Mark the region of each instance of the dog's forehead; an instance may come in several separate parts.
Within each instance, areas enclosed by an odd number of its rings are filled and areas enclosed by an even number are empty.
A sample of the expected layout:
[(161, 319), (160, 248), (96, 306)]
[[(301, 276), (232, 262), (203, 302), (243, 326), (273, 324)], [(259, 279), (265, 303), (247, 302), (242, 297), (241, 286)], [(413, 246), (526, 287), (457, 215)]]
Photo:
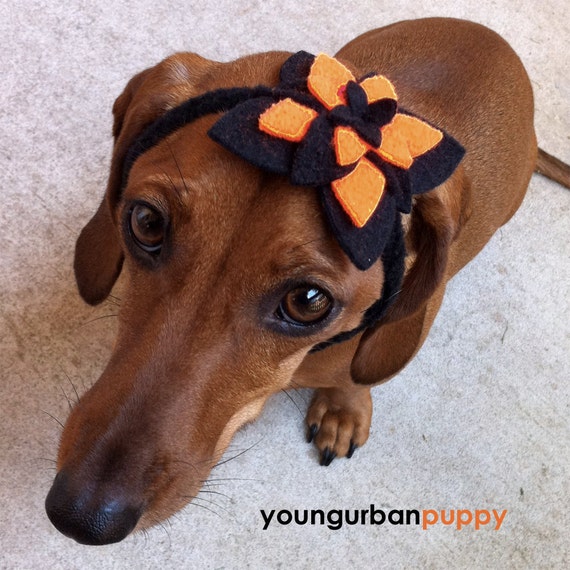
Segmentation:
[(326, 265), (335, 264), (342, 267), (348, 260), (334, 239), (325, 220), (317, 190), (313, 188), (293, 186), (282, 177), (265, 173), (220, 146), (206, 135), (216, 116), (202, 118), (182, 128), (140, 157), (132, 169), (124, 195), (127, 200), (148, 199), (168, 204), (175, 232), (185, 231), (192, 240), (206, 243), (215, 249), (230, 248), (236, 254), (263, 250), (264, 254), (286, 266), (307, 262), (312, 258)]
[(138, 158), (132, 168), (124, 194), (127, 199), (135, 197), (149, 189), (161, 193), (166, 201), (191, 210), (198, 208), (211, 206), (220, 209), (229, 206), (243, 207), (244, 202), (250, 201), (255, 193), (262, 173), (234, 155), (224, 150), (209, 138), (206, 133), (215, 120), (215, 116), (208, 116), (199, 119), (183, 127), (161, 141)]
[(289, 185), (287, 181), (279, 177), (264, 177), (262, 181), (256, 198), (246, 217), (246, 224), (249, 229), (246, 240), (243, 244), (246, 249), (253, 250), (257, 247), (262, 247), (276, 272), (288, 273), (296, 269), (310, 271), (312, 267), (322, 272), (335, 271), (339, 274), (351, 264), (332, 235), (321, 208), (318, 193), (315, 189)]

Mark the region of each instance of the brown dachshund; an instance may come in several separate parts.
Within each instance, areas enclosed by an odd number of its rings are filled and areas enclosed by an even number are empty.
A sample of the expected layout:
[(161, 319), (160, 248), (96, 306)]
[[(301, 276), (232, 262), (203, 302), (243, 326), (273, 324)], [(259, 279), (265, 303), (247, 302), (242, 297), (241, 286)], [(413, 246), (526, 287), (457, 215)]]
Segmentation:
[(396, 215), (405, 243), (404, 274), (379, 320), (362, 321), (380, 297), (389, 270), (384, 266), (396, 239), (368, 269), (358, 268), (332, 234), (316, 189), (292, 184), (285, 176), (266, 172), (219, 145), (208, 134), (225, 109), (205, 109), (150, 143), (140, 142), (141, 132), (189, 99), (195, 107), (209, 98), (200, 96), (235, 88), (274, 88), (279, 82), (279, 72), (292, 54), (274, 52), (254, 55), (229, 63), (216, 63), (189, 53), (177, 54), (132, 78), (114, 106), (114, 151), (106, 197), (77, 240), (75, 268), (79, 292), (88, 303), (97, 304), (108, 296), (124, 265), (127, 289), (120, 309), (118, 337), (111, 359), (101, 377), (74, 407), (61, 437), (57, 476), (46, 501), (47, 515), (60, 531), (85, 545), (119, 542), (134, 529), (148, 527), (180, 510), (197, 492), (238, 428), (256, 417), (271, 394), (297, 386), (317, 388), (305, 421), (325, 465), (335, 457), (349, 456), (368, 439), (372, 410), (370, 387), (394, 376), (414, 357), (426, 338), (441, 303), (448, 280), (478, 254), (492, 236), (518, 209), (535, 168), (570, 186), (570, 168), (537, 150), (533, 121), (533, 98), (530, 82), (519, 59), (503, 39), (480, 25), (448, 18), (402, 22), (364, 34), (343, 48), (336, 56), (357, 78), (379, 72), (394, 85), (401, 108), (447, 133), (466, 150), (453, 174), (431, 191), (415, 195), (410, 212)]

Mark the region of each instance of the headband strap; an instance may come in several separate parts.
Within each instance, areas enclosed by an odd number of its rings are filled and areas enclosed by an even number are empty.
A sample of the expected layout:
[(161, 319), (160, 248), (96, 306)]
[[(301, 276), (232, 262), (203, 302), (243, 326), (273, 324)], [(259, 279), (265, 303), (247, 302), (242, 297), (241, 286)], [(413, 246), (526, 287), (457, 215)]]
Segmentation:
[(147, 127), (131, 146), (127, 152), (123, 167), (121, 190), (126, 186), (130, 170), (139, 157), (167, 137), (186, 125), (204, 116), (228, 111), (237, 105), (255, 97), (271, 96), (272, 90), (267, 87), (260, 86), (255, 88), (235, 88), (215, 90), (188, 100), (176, 107), (168, 111)]

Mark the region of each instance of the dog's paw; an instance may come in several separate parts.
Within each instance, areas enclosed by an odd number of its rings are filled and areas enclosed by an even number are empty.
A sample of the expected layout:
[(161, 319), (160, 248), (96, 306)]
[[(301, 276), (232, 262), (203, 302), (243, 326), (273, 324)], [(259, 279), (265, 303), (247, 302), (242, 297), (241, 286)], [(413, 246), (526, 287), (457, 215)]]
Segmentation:
[(320, 453), (320, 465), (328, 466), (337, 457), (352, 457), (355, 450), (363, 445), (368, 439), (372, 414), (372, 402), (369, 388), (359, 386), (349, 390), (334, 388), (323, 388), (316, 390), (306, 416), (306, 423), (308, 427), (308, 438), (309, 443), (314, 441)]

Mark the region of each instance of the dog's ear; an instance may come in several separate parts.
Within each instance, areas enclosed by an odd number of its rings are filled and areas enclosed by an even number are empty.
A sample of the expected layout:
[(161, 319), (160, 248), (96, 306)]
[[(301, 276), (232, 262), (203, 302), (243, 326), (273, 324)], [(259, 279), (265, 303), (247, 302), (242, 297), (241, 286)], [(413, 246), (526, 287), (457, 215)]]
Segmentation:
[(116, 209), (120, 196), (124, 160), (129, 148), (144, 129), (169, 109), (176, 106), (186, 99), (196, 95), (199, 78), (215, 64), (194, 54), (185, 53), (173, 55), (157, 65), (136, 75), (130, 80), (122, 94), (117, 99), (113, 107), (114, 123), (113, 129), (114, 147), (106, 193), (96, 213), (83, 229), (76, 243), (74, 266), (76, 280), (80, 294), (85, 301), (93, 305), (100, 303), (108, 296), (121, 271), (123, 259)]
[(109, 294), (121, 271), (123, 260), (123, 255), (118, 236), (118, 230), (113, 219), (106, 199), (103, 199), (96, 213), (81, 232), (76, 243), (74, 263), (74, 271), (79, 292), (82, 298), (91, 305), (95, 305), (103, 301)]
[(408, 253), (406, 263), (407, 269), (399, 296), (384, 318), (374, 327), (366, 331), (362, 337), (351, 366), (352, 377), (356, 383), (373, 384), (393, 376), (409, 361), (422, 344), (442, 300), (446, 282), (454, 270), (448, 266), (449, 249), (470, 215), (470, 185), (461, 167), (454, 176), (434, 191), (416, 197), (406, 233), (406, 245)]
[[(106, 193), (96, 213), (82, 230), (76, 243), (74, 266), (76, 280), (80, 295), (89, 304), (96, 305), (107, 297), (120, 273), (123, 261), (123, 255), (119, 240), (118, 231), (113, 216), (119, 190), (121, 167), (130, 137), (122, 133), (127, 112), (135, 94), (151, 71), (146, 70), (132, 77), (121, 95), (117, 99), (113, 107), (114, 122), (113, 126), (114, 148), (111, 170)], [(130, 129), (134, 133), (137, 129)]]

